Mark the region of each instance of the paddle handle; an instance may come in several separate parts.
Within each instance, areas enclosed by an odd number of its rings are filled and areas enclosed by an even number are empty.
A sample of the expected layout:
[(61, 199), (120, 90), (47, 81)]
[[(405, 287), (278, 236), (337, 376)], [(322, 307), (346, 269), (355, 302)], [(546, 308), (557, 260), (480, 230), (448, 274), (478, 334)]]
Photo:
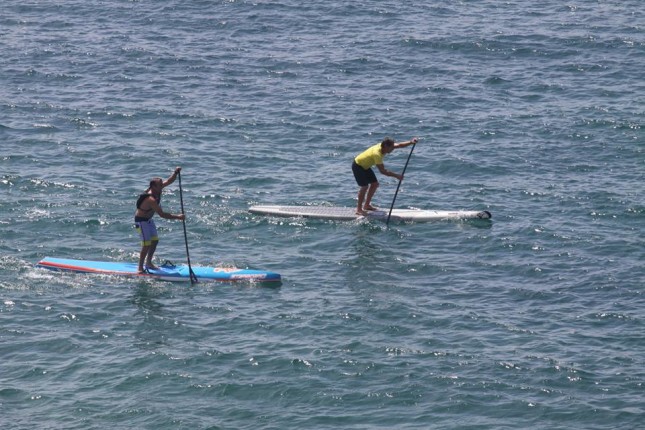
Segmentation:
[(404, 175), (415, 147), (416, 147), (416, 141), (412, 146), (401, 175), (401, 178), (398, 183), (396, 190), (388, 215), (386, 222), (386, 225), (389, 225), (389, 223), (393, 208), (400, 188), (402, 181)]
[(187, 237), (187, 232), (185, 219), (185, 214), (183, 200), (183, 194), (181, 182), (181, 172), (178, 172), (177, 175), (179, 185), (180, 199), (181, 211), (184, 216), (184, 218), (182, 221), (186, 252), (187, 258), (187, 262), (189, 270), (189, 273), (191, 284), (198, 282), (197, 277), (193, 271), (191, 265), (188, 242)]

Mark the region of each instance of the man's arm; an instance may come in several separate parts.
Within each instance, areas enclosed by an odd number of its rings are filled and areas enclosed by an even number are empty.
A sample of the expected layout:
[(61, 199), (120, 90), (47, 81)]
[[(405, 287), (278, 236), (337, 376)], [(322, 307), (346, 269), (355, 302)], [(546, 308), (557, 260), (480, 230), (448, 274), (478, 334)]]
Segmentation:
[(378, 169), (383, 175), (398, 178), (396, 179), (402, 180), (403, 176), (388, 170), (385, 168), (384, 164), (378, 164), (376, 165)]
[(417, 143), (418, 142), (418, 138), (415, 137), (410, 140), (405, 142), (395, 143), (394, 147), (397, 148), (401, 148), (409, 146)]
[(175, 215), (170, 213), (165, 212), (161, 207), (154, 199), (154, 198), (151, 197), (147, 199), (152, 209), (162, 218), (166, 219), (183, 220), (185, 216), (184, 215), (184, 214)]
[(180, 172), (181, 171), (181, 167), (176, 167), (176, 168), (172, 175), (167, 178), (163, 183), (163, 188), (164, 188), (171, 184), (176, 180), (177, 176)]

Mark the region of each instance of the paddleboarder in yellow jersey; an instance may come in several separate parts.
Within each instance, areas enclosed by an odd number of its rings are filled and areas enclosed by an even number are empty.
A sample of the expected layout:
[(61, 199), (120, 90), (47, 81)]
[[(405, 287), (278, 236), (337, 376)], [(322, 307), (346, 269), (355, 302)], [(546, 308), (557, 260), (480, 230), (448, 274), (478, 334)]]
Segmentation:
[(403, 175), (387, 170), (383, 163), (383, 157), (393, 151), (394, 149), (406, 147), (418, 143), (418, 138), (413, 138), (409, 141), (396, 143), (393, 139), (386, 137), (382, 142), (372, 146), (354, 158), (352, 165), (352, 170), (357, 183), (360, 187), (358, 193), (358, 200), (356, 212), (357, 215), (367, 215), (367, 211), (377, 209), (371, 205), (371, 201), (379, 185), (379, 183), (372, 169), (374, 164), (383, 175), (397, 178), (400, 182), (403, 178)]
[(162, 178), (157, 177), (150, 180), (149, 187), (144, 193), (139, 196), (136, 204), (135, 221), (135, 225), (141, 236), (141, 243), (142, 247), (138, 265), (138, 273), (145, 273), (146, 269), (159, 269), (152, 262), (153, 257), (159, 240), (155, 224), (152, 218), (156, 212), (162, 218), (166, 219), (185, 220), (185, 214), (172, 214), (163, 211), (160, 205), (161, 196), (163, 189), (174, 182), (181, 170), (181, 167), (177, 167), (172, 175), (164, 181)]

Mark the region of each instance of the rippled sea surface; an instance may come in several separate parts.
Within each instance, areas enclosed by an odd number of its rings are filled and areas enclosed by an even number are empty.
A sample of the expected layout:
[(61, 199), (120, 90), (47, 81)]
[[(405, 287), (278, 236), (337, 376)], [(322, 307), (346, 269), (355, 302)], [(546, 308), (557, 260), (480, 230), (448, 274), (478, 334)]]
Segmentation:
[[(245, 429), (427, 429), (615, 429), (641, 428), (645, 414), (645, 133), (645, 11), (640, 0), (559, 2), (555, 1), (244, 1), (4, 0), (0, 20), (0, 425), (11, 429)], [(192, 264), (238, 266), (278, 271), (283, 285), (179, 284), (49, 272), (33, 267), (43, 256), (136, 262), (140, 244), (132, 223), (135, 200), (152, 176), (167, 176), (179, 165)], [(355, 205), (357, 188), (350, 169), (352, 157), (384, 137), (419, 138), (395, 204), (402, 208), (490, 210), (493, 222), (450, 222), (394, 224), (283, 219), (248, 214), (252, 204)], [(159, 260), (185, 261), (182, 223), (160, 219)], [(375, 205), (390, 207), (397, 182), (382, 175)], [(181, 211), (177, 181), (164, 192), (163, 209)], [(387, 168), (401, 172), (410, 149), (401, 149), (385, 157)]]

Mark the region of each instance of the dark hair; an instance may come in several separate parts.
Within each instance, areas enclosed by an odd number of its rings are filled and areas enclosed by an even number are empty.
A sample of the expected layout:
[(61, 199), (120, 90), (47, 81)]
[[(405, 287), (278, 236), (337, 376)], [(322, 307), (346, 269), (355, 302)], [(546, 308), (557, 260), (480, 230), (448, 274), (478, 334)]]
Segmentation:
[(388, 137), (386, 137), (381, 143), (386, 146), (392, 146), (396, 143), (395, 142), (392, 138)]
[(159, 181), (163, 181), (162, 178), (157, 177), (150, 179), (149, 188), (147, 189), (151, 189), (155, 183), (158, 183)]

